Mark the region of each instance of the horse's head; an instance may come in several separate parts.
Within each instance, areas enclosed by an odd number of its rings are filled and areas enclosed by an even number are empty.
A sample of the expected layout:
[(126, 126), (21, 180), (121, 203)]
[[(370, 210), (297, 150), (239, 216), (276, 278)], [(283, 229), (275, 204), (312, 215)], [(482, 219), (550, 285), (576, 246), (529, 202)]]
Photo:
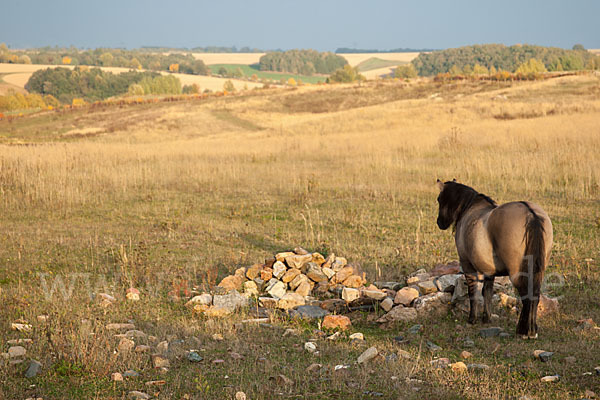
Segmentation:
[(448, 229), (457, 219), (460, 202), (456, 192), (456, 178), (452, 181), (443, 182), (438, 179), (437, 182), (440, 192), (437, 199), (439, 207), (437, 222), (438, 227), (443, 230)]

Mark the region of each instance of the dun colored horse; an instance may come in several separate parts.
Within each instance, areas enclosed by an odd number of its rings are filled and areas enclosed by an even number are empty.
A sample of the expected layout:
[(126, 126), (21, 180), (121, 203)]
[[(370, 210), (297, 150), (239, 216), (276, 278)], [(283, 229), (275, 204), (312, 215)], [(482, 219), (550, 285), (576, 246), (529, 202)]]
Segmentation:
[(499, 206), (489, 197), (476, 191), (472, 188), (454, 181), (438, 182), (440, 193), (438, 197), (439, 211), (437, 222), (439, 228), (445, 230), (454, 224), (455, 230), (455, 241), (461, 265), (467, 282), (470, 305), (469, 323), (476, 323), (478, 312), (475, 297), (477, 283), (483, 282), (482, 292), (484, 301), (483, 322), (489, 322), (494, 280), (496, 276), (508, 276), (518, 292), (522, 301), (522, 309), (517, 326), (516, 333), (524, 338), (537, 338), (537, 326), (536, 319), (540, 293), (545, 267), (549, 260), (553, 238), (552, 224), (549, 217), (541, 207), (536, 204), (525, 201), (505, 203)]

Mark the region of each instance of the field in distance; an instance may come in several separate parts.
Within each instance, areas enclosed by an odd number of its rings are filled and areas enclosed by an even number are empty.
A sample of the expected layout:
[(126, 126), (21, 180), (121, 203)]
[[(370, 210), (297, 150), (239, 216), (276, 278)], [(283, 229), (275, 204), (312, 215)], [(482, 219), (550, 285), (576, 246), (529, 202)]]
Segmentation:
[[(600, 171), (598, 123), (600, 116), (600, 78), (592, 73), (531, 82), (464, 81), (441, 83), (429, 79), (373, 81), (355, 85), (330, 85), (250, 91), (239, 95), (150, 104), (105, 105), (41, 113), (0, 122), (1, 197), (0, 298), (0, 340), (6, 353), (9, 340), (28, 339), (24, 364), (14, 364), (0, 356), (0, 398), (125, 398), (133, 389), (166, 398), (225, 399), (242, 390), (251, 399), (294, 398), (408, 398), (581, 398), (600, 391), (597, 374), (599, 329), (589, 322), (581, 329), (580, 319), (600, 320), (600, 214)], [(184, 285), (204, 291), (239, 267), (246, 267), (296, 245), (325, 254), (336, 253), (361, 266), (368, 280), (402, 280), (409, 273), (457, 258), (452, 231), (437, 229), (436, 178), (461, 181), (501, 202), (529, 199), (543, 206), (553, 220), (555, 243), (547, 274), (556, 278), (543, 291), (559, 298), (560, 312), (539, 320), (540, 339), (526, 342), (514, 337), (516, 315), (495, 303), (493, 324), (512, 334), (507, 338), (483, 338), (460, 309), (419, 317), (420, 330), (410, 329), (415, 322), (402, 322), (386, 327), (372, 322), (383, 311), (349, 313), (353, 326), (333, 341), (320, 338), (318, 322), (297, 320), (278, 314), (266, 324), (241, 323), (255, 316), (256, 308), (218, 320), (199, 315), (168, 294)], [(149, 345), (148, 353), (125, 350), (107, 324), (135, 321), (135, 344)], [(472, 353), (466, 362), (490, 367), (462, 373), (430, 363), (438, 357), (460, 362), (463, 349)], [(168, 340), (169, 368), (162, 372), (152, 366), (151, 355)], [(112, 293), (118, 301), (107, 309), (91, 299), (90, 293)], [(30, 358), (42, 362), (42, 372), (33, 379), (23, 377)], [(365, 365), (355, 363), (359, 355), (373, 345), (381, 355)], [(134, 369), (140, 376), (115, 383), (110, 374)], [(537, 361), (531, 353), (539, 348), (554, 353), (550, 362)], [(132, 286), (141, 290), (140, 302), (125, 301), (125, 291)], [(30, 332), (12, 331), (10, 322), (30, 322)], [(314, 339), (319, 354), (306, 352), (304, 342)], [(202, 358), (193, 363), (184, 353), (195, 348)], [(362, 332), (366, 341), (349, 341), (349, 333)], [(558, 382), (541, 382), (545, 375), (560, 375)], [(426, 342), (436, 343), (442, 350), (430, 351)]]

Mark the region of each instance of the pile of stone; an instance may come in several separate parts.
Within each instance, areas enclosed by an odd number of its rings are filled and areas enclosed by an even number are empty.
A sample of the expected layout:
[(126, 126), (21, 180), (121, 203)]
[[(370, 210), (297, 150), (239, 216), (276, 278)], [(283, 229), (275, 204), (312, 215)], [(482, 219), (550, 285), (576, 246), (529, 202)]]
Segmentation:
[[(331, 254), (326, 257), (316, 252), (311, 253), (301, 248), (291, 251), (278, 253), (263, 263), (237, 269), (234, 274), (226, 277), (220, 282), (214, 295), (204, 294), (194, 297), (189, 303), (198, 311), (214, 316), (226, 314), (248, 303), (250, 297), (256, 297), (261, 307), (292, 310), (305, 305), (318, 306), (330, 312), (340, 313), (357, 308), (368, 309), (381, 309), (386, 312), (377, 322), (411, 321), (434, 311), (447, 311), (449, 307), (454, 306), (463, 311), (468, 311), (468, 297), (466, 281), (458, 262), (437, 265), (431, 270), (419, 269), (400, 282), (390, 281), (374, 282), (368, 286), (366, 276), (357, 265), (349, 264), (345, 258)], [(496, 278), (494, 286), (494, 299), (497, 304), (508, 311), (517, 312), (517, 299), (513, 296), (514, 290), (508, 277)], [(545, 297), (540, 302), (541, 312), (558, 310), (556, 302)], [(483, 302), (480, 295), (478, 301)]]

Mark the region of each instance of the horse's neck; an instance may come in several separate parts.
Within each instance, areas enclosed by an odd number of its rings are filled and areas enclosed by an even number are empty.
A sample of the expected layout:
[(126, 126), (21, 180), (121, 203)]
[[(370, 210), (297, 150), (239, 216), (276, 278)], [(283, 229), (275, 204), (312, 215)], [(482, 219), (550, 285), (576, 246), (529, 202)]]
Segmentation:
[(475, 220), (479, 220), (494, 209), (494, 206), (490, 204), (490, 203), (483, 199), (476, 199), (467, 210), (464, 211), (459, 219), (456, 224), (456, 231), (458, 232), (460, 227), (472, 224)]

